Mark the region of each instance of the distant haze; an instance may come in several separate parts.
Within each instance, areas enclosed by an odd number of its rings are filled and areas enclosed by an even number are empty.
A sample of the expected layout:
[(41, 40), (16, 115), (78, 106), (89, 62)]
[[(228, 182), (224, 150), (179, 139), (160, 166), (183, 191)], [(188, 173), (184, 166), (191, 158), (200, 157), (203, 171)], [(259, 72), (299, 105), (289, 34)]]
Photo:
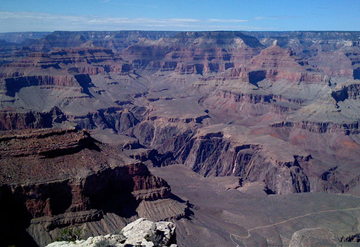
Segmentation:
[(31, 0), (15, 0), (13, 1), (1, 1), (0, 12), (0, 32), (46, 31), (63, 30), (75, 31), (90, 30), (165, 30), (184, 31), (235, 30), (256, 31), (260, 30), (267, 31), (317, 30), (360, 31), (360, 17), (359, 13), (360, 7), (360, 0), (345, 0), (341, 1), (333, 0), (304, 0), (300, 1), (266, 0), (241, 1), (237, 0), (198, 0), (194, 1), (186, 0), (177, 1), (173, 0), (94, 0), (90, 1), (80, 0), (73, 1), (67, 0), (59, 1)]

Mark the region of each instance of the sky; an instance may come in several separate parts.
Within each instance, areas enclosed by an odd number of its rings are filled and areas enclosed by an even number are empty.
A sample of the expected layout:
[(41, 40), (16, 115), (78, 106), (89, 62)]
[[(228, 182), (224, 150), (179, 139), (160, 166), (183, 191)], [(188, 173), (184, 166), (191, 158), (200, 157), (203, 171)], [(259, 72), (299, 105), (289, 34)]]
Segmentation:
[(0, 32), (47, 31), (80, 31), (91, 30), (98, 31), (105, 30), (109, 31), (118, 30), (155, 30), (194, 31), (226, 30), (253, 31), (360, 31), (360, 0), (216, 0), (75, 0), (0, 0)]

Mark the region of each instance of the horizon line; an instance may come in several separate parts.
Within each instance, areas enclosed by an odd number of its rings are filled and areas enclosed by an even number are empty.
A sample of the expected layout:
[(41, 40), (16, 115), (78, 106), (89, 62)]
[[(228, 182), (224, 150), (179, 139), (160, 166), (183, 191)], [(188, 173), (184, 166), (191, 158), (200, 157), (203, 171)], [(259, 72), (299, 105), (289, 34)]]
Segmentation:
[(175, 32), (179, 33), (184, 32), (270, 32), (274, 33), (285, 32), (359, 32), (360, 34), (360, 29), (359, 31), (355, 30), (179, 30), (156, 30), (134, 29), (120, 29), (118, 30), (78, 30), (74, 31), (64, 30), (42, 31), (12, 31), (0, 32), (0, 34), (22, 33), (44, 33), (65, 32), (118, 32), (151, 32)]

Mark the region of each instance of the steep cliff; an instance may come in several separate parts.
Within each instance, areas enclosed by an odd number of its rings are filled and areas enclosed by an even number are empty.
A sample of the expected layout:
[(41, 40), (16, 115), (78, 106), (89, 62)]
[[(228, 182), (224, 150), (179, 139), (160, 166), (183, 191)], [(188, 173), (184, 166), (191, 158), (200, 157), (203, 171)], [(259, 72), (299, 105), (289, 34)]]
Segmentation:
[(31, 128), (35, 129), (40, 128), (49, 128), (53, 127), (60, 126), (66, 121), (66, 117), (63, 113), (58, 107), (54, 107), (48, 112), (38, 112), (34, 111), (26, 112), (17, 112), (13, 109), (9, 109), (0, 111), (0, 130), (24, 129)]
[[(153, 176), (144, 165), (131, 159), (107, 146), (92, 139), (86, 131), (66, 130), (50, 130), (33, 130), (5, 132), (0, 135), (0, 154), (3, 165), (1, 171), (1, 187), (0, 199), (2, 224), (1, 231), (6, 242), (10, 244), (14, 243), (18, 246), (22, 246), (29, 239), (42, 246), (53, 239), (61, 227), (66, 227), (74, 224), (79, 225), (91, 222), (107, 221), (108, 214), (114, 214), (116, 225), (121, 224), (129, 218), (138, 216), (137, 208), (142, 201), (171, 200), (171, 191), (169, 185), (162, 179)], [(179, 206), (172, 214), (162, 215), (168, 218), (184, 215), (185, 206)], [(88, 230), (90, 235), (110, 230), (101, 226)], [(142, 209), (141, 214), (146, 215), (147, 210)], [(168, 204), (164, 203), (165, 210)], [(18, 238), (25, 235), (27, 238)], [(25, 229), (30, 235), (26, 235)]]
[(311, 188), (309, 180), (301, 166), (305, 163), (310, 162), (311, 156), (299, 150), (288, 148), (281, 150), (277, 150), (276, 147), (285, 146), (285, 144), (275, 138), (267, 137), (254, 138), (240, 133), (230, 133), (234, 130), (225, 127), (222, 131), (221, 126), (218, 131), (207, 128), (202, 129), (187, 143), (185, 148), (178, 154), (178, 159), (194, 171), (205, 176), (236, 176), (240, 177), (247, 182), (265, 182), (265, 189), (268, 194), (279, 194), (309, 192)]

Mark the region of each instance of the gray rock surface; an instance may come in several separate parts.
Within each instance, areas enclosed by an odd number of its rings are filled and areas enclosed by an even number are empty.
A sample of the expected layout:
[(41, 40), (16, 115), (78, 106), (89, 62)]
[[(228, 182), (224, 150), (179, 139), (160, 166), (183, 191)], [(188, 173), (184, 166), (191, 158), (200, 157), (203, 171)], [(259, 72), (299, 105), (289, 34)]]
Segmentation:
[(292, 237), (290, 242), (289, 247), (301, 247), (322, 246), (339, 246), (335, 241), (335, 237), (331, 231), (329, 229), (325, 228), (306, 228), (295, 232)]
[(129, 246), (144, 246), (148, 247), (157, 246), (164, 246), (177, 247), (176, 243), (175, 228), (174, 223), (162, 221), (158, 222), (153, 222), (143, 218), (140, 218), (135, 221), (129, 224), (121, 230), (120, 234), (110, 234), (103, 236), (90, 237), (86, 240), (79, 240), (72, 242), (64, 241), (60, 241), (49, 244), (47, 247), (103, 247), (114, 246), (118, 247)]

